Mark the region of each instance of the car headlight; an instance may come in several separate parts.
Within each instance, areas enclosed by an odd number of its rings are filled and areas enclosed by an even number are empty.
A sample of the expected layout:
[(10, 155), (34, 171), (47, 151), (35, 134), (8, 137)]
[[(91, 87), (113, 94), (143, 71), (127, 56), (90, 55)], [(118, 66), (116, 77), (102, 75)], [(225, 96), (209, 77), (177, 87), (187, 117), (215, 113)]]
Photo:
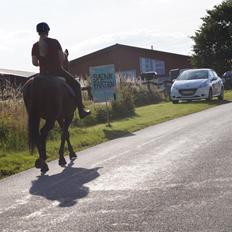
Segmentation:
[(202, 83), (201, 83), (199, 87), (197, 88), (203, 88), (208, 86), (208, 82), (207, 81)]
[(176, 85), (172, 85), (172, 88), (176, 90), (178, 90), (177, 86)]

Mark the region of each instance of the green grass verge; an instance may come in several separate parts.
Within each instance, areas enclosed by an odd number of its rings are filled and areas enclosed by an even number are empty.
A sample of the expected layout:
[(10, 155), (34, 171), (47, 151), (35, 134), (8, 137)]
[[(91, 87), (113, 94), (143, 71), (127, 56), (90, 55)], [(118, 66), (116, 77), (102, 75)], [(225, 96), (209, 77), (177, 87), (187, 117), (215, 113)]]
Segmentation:
[[(111, 122), (111, 127), (107, 127), (106, 124), (101, 124), (94, 126), (82, 128), (71, 128), (70, 132), (73, 146), (76, 151), (79, 151), (103, 142), (129, 134), (140, 129), (182, 116), (197, 112), (222, 104), (223, 103), (215, 100), (210, 103), (204, 101), (188, 103), (173, 104), (169, 102), (152, 105), (136, 108), (136, 113), (134, 117), (127, 118), (117, 121)], [(34, 166), (34, 162), (38, 155), (30, 155), (28, 151), (19, 152), (7, 151), (0, 151), (0, 178), (2, 178), (22, 171), (30, 168)], [(59, 139), (55, 141), (48, 141), (47, 149), (49, 160), (58, 159)], [(227, 91), (225, 94), (225, 102), (232, 100), (232, 91)]]

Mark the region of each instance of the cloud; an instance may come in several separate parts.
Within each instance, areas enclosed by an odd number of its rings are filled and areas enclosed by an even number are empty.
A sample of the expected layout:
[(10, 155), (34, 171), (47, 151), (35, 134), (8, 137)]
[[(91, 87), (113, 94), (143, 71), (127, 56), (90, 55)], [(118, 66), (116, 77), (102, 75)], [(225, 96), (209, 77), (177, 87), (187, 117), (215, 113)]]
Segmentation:
[(5, 31), (0, 31), (0, 56), (1, 64), (0, 68), (19, 69), (25, 70), (32, 65), (31, 64), (31, 47), (34, 40), (34, 36), (33, 33), (26, 31), (18, 31), (10, 33), (8, 33)]
[(27, 44), (28, 46), (28, 41), (32, 41), (34, 37), (33, 33), (26, 31), (19, 31), (11, 33), (7, 33), (3, 31), (0, 31), (0, 40), (1, 48), (5, 50), (6, 49), (9, 51), (14, 51), (21, 48), (20, 44)]

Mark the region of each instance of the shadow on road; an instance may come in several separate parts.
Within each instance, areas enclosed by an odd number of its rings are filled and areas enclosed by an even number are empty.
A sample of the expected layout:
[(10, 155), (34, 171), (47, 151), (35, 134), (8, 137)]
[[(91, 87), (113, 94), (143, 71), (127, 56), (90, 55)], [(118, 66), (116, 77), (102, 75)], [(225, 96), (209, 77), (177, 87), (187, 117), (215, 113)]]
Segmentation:
[(105, 135), (106, 138), (111, 140), (114, 139), (122, 137), (130, 136), (134, 136), (134, 134), (126, 130), (116, 130), (110, 129), (108, 130), (104, 129), (103, 131)]
[(61, 173), (50, 176), (47, 175), (39, 176), (36, 180), (32, 181), (32, 185), (29, 192), (33, 195), (41, 196), (49, 200), (54, 201), (59, 201), (59, 207), (70, 207), (76, 204), (78, 200), (87, 196), (89, 192), (89, 188), (83, 185), (95, 179), (101, 175), (98, 173), (99, 167), (91, 169), (81, 168), (73, 168), (73, 160), (64, 169)]

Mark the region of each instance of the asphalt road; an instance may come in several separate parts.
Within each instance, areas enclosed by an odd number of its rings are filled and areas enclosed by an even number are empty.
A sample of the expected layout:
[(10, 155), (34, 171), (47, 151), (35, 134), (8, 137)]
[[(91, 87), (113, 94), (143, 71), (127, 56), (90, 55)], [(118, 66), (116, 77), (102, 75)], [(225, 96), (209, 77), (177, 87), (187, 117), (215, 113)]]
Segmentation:
[(38, 170), (32, 169), (0, 181), (0, 231), (6, 232), (39, 231), (63, 231), (91, 232), (100, 231), (203, 231), (217, 232), (232, 231), (232, 113), (232, 103), (177, 119), (148, 128), (129, 135), (97, 146), (78, 153), (78, 159), (71, 163), (65, 168), (59, 167), (57, 161), (49, 163), (50, 170), (46, 176), (41, 176)]

